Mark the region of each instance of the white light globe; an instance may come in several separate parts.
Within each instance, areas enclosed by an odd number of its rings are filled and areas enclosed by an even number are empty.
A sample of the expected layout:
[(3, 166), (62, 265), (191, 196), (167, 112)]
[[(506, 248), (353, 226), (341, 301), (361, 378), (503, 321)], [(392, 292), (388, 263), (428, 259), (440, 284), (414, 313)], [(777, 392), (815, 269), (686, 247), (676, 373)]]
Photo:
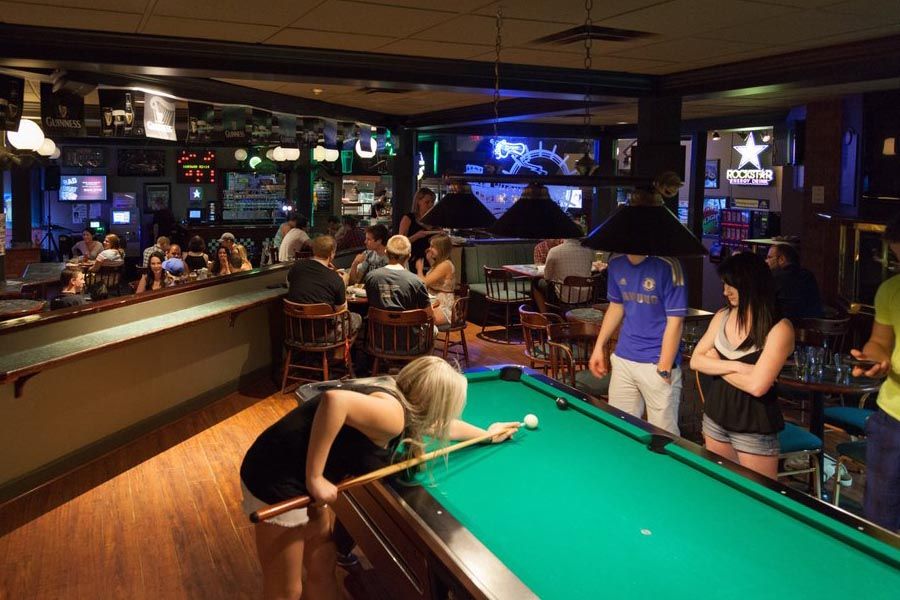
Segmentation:
[(300, 155), (300, 148), (286, 148), (285, 151), (286, 160), (291, 161), (295, 161), (299, 159)]
[(279, 146), (275, 148), (272, 152), (274, 160), (280, 162), (286, 160), (286, 154), (285, 149)]
[(247, 159), (248, 155), (247, 151), (245, 149), (241, 148), (235, 151), (234, 156), (237, 161), (243, 161)]
[(44, 141), (37, 150), (37, 153), (41, 156), (50, 157), (56, 150), (56, 145), (54, 141), (49, 138), (45, 138)]
[(313, 150), (313, 159), (318, 162), (324, 161), (326, 156), (326, 151), (325, 147), (321, 145), (317, 145)]
[(54, 151), (50, 156), (51, 159), (55, 160), (60, 158), (61, 154), (59, 147), (57, 147)]
[(18, 131), (7, 131), (7, 138), (13, 147), (20, 150), (36, 151), (43, 143), (45, 138), (44, 134), (38, 124), (33, 121), (26, 119), (21, 119)]
[(374, 157), (377, 149), (377, 143), (374, 138), (370, 138), (370, 149), (363, 149), (361, 145), (361, 140), (357, 139), (355, 149), (357, 154), (362, 158), (370, 158)]
[(339, 150), (330, 148), (325, 150), (325, 160), (329, 162), (333, 162), (337, 160), (340, 156)]
[(274, 160), (274, 148), (270, 148), (266, 151), (265, 156), (270, 161)]

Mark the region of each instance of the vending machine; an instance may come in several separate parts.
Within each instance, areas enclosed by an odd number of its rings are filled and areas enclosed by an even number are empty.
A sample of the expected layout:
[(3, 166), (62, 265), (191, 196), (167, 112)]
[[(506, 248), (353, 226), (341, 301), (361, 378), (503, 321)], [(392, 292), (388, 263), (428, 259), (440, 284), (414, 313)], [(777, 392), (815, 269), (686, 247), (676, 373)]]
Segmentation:
[(113, 194), (109, 224), (109, 232), (115, 234), (120, 238), (127, 257), (141, 256), (142, 241), (140, 237), (140, 216), (137, 206), (136, 193), (125, 193), (117, 192)]

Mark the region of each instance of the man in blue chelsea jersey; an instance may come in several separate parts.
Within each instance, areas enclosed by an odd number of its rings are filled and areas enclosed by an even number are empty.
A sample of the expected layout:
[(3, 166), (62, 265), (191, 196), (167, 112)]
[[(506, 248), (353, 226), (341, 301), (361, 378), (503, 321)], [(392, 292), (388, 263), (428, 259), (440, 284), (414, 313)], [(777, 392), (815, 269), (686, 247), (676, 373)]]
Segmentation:
[[(608, 298), (610, 302), (589, 365), (591, 372), (599, 378), (611, 371), (609, 395), (611, 405), (640, 418), (646, 409), (648, 422), (678, 436), (678, 410), (682, 386), (680, 343), (684, 318), (687, 312), (687, 292), (681, 263), (673, 258), (633, 255), (616, 255), (608, 263)], [(605, 349), (609, 340), (621, 323), (621, 330), (614, 353), (607, 358)]]

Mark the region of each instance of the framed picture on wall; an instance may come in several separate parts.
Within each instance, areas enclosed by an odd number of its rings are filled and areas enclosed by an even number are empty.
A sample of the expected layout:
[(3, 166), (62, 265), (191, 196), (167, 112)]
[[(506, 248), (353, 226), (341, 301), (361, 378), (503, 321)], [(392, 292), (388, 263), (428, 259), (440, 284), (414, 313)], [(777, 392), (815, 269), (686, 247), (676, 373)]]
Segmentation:
[(711, 160), (706, 160), (704, 186), (705, 189), (715, 189), (719, 188), (719, 167), (720, 163), (719, 159), (709, 159)]
[(171, 185), (168, 183), (157, 183), (149, 184), (144, 184), (144, 213), (150, 213), (168, 209), (171, 209)]
[(165, 174), (165, 169), (166, 155), (164, 150), (146, 149), (119, 149), (117, 153), (117, 172), (119, 176), (163, 177)]

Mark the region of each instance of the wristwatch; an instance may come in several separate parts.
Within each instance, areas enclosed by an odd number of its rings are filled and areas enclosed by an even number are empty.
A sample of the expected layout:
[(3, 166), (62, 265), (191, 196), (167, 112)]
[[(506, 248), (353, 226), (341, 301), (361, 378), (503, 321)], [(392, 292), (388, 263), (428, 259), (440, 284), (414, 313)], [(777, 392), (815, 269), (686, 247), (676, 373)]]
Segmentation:
[(671, 376), (671, 371), (665, 370), (667, 371), (658, 370), (657, 368), (657, 373), (661, 378), (665, 379), (669, 379)]

